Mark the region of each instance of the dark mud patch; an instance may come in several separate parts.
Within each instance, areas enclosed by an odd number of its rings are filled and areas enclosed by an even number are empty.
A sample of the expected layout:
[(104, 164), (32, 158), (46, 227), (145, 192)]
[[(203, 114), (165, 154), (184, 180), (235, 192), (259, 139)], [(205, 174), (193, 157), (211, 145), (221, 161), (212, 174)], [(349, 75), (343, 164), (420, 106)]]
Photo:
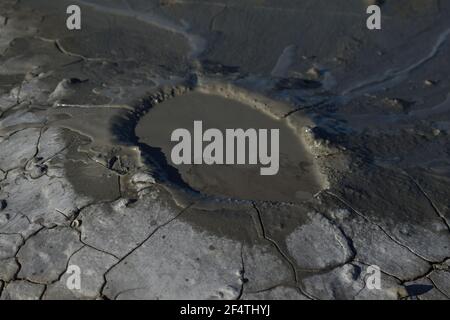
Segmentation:
[[(245, 200), (260, 200), (293, 202), (308, 200), (321, 189), (312, 157), (305, 148), (300, 138), (282, 121), (269, 116), (243, 103), (217, 95), (213, 95), (196, 92), (186, 93), (158, 104), (139, 120), (136, 127), (136, 135), (139, 139), (139, 145), (144, 147), (143, 151), (152, 153), (153, 161), (157, 161), (160, 169), (167, 170), (167, 175), (206, 195)], [(183, 165), (175, 165), (171, 160), (170, 153), (176, 143), (170, 140), (171, 134), (175, 129), (184, 128), (193, 131), (193, 123), (197, 120), (202, 120), (204, 129), (217, 128), (223, 132), (227, 129), (278, 129), (280, 133), (280, 166), (278, 174), (271, 176), (260, 175), (260, 165)]]
[(77, 193), (94, 198), (97, 201), (109, 201), (120, 197), (119, 177), (110, 170), (103, 167), (99, 164), (92, 163), (88, 164), (80, 161), (66, 161), (65, 166), (66, 176), (69, 180)]

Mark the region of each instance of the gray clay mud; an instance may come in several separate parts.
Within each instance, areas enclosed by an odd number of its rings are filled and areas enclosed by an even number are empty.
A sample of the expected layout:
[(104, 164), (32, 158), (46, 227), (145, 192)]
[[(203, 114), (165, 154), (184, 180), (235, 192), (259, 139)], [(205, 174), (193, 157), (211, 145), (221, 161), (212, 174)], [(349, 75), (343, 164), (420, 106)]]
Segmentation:
[[(450, 299), (450, 44), (450, 1), (430, 0), (341, 1), (201, 0), (0, 0), (0, 299), (296, 299), (301, 300), (340, 299)], [(194, 119), (203, 121), (204, 128), (233, 129), (280, 129), (281, 160), (277, 176), (260, 176), (261, 165), (177, 165), (172, 163), (170, 133), (179, 127), (192, 131)], [(379, 4), (382, 12), (382, 30), (367, 30), (367, 5)], [(78, 4), (82, 13), (81, 30), (66, 29), (67, 5)], [(366, 286), (370, 265), (379, 267), (381, 288), (373, 291)], [(82, 281), (79, 291), (66, 287), (72, 265), (80, 267)]]

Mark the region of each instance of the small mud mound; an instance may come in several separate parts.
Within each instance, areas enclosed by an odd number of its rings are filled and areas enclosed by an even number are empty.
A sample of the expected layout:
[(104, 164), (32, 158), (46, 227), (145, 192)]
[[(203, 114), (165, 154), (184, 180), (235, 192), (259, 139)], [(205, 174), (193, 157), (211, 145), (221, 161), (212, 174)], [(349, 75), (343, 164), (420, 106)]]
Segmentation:
[[(301, 140), (286, 124), (284, 120), (278, 120), (265, 114), (250, 106), (238, 101), (213, 94), (200, 93), (195, 91), (172, 98), (154, 106), (146, 115), (139, 119), (136, 129), (136, 135), (142, 144), (161, 151), (165, 156), (168, 166), (177, 170), (184, 182), (194, 189), (206, 195), (225, 197), (244, 200), (259, 200), (296, 202), (310, 199), (314, 194), (322, 189), (318, 177), (317, 169), (313, 158), (305, 148)], [(276, 175), (261, 175), (260, 169), (267, 166), (260, 163), (250, 165), (247, 160), (244, 164), (223, 164), (173, 164), (171, 157), (172, 150), (179, 142), (170, 140), (173, 131), (180, 128), (187, 129), (191, 134), (191, 159), (194, 159), (194, 121), (202, 121), (203, 134), (207, 129), (213, 128), (218, 129), (223, 133), (223, 145), (226, 146), (226, 129), (256, 129), (279, 130), (279, 169)], [(248, 161), (248, 143), (246, 139), (246, 158)], [(202, 151), (207, 145), (211, 142), (202, 142)], [(223, 160), (227, 151), (224, 146), (223, 153)], [(270, 155), (270, 142), (267, 147)]]

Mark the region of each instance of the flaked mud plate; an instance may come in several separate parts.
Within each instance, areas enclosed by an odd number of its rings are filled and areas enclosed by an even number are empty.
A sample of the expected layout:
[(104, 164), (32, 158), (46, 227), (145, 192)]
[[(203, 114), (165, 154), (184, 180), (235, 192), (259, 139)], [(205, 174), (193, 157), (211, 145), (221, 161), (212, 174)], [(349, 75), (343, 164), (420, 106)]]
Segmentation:
[[(375, 1), (169, 1), (145, 0), (89, 1), (1, 0), (0, 9), (0, 299), (450, 299), (450, 175), (449, 150), (450, 99), (450, 1), (431, 0), (382, 0), (383, 29), (375, 32), (366, 29), (366, 7)], [(194, 120), (202, 120), (205, 128), (279, 129), (280, 135), (279, 175), (259, 176), (260, 166), (177, 165), (172, 162), (170, 133), (177, 128), (192, 128)], [(67, 5), (78, 4), (82, 11), (82, 30), (71, 31), (66, 28)], [(375, 265), (380, 272), (380, 288), (372, 289), (365, 283)], [(80, 271), (80, 289), (71, 289), (71, 275)]]

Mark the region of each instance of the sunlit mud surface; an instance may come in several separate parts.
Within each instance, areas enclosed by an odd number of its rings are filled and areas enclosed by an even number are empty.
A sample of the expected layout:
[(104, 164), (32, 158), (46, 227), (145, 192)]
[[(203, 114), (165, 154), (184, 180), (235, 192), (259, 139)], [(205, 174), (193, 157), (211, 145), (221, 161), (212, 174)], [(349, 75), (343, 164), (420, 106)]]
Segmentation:
[[(450, 1), (428, 0), (345, 1), (233, 0), (75, 0), (1, 0), (0, 5), (0, 299), (450, 299), (450, 291), (450, 53)], [(192, 129), (194, 120), (202, 120), (205, 128), (280, 128), (281, 161), (277, 176), (260, 176), (260, 166), (179, 165), (172, 164), (170, 134), (176, 128)], [(382, 6), (382, 30), (371, 31), (366, 28), (367, 4), (376, 2)], [(69, 4), (78, 4), (82, 10), (81, 30), (66, 29), (66, 9)], [(365, 284), (370, 264), (381, 269), (381, 290), (369, 290)], [(66, 285), (70, 265), (79, 266), (82, 276), (81, 290), (70, 290)]]

